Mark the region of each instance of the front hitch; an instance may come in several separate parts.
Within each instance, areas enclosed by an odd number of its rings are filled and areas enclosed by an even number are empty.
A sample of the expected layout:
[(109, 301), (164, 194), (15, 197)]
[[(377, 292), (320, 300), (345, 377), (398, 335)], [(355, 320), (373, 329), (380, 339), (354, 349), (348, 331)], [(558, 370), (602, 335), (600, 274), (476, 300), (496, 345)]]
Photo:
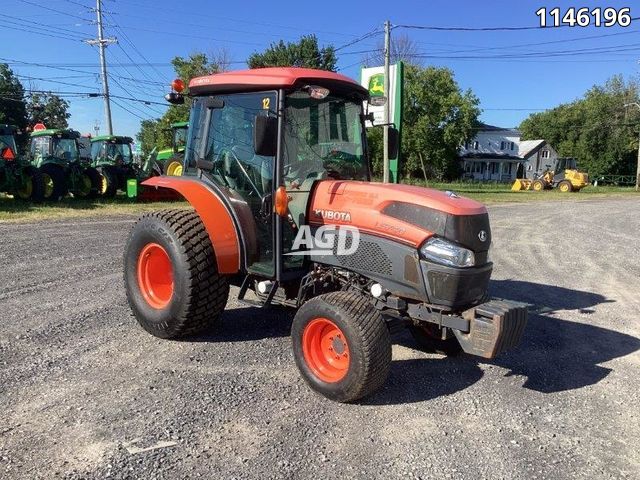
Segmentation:
[(463, 349), (467, 353), (489, 359), (494, 358), (501, 353), (518, 345), (522, 337), (527, 321), (527, 306), (523, 304), (504, 300), (492, 300), (462, 312), (462, 317), (470, 322), (468, 333), (455, 329), (453, 331)]

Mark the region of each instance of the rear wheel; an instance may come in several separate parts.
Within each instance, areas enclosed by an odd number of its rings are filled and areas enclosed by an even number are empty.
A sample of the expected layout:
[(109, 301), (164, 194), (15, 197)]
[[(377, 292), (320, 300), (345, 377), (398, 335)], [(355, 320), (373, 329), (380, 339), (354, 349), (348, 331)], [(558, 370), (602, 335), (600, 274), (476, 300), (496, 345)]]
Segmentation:
[(374, 392), (383, 385), (388, 375), (391, 361), (391, 343), (389, 331), (383, 319), (367, 298), (360, 294), (351, 292), (335, 292), (316, 297), (305, 303), (298, 311), (293, 321), (292, 330), (292, 338), (294, 358), (303, 377), (312, 388), (328, 398), (341, 402), (355, 401)]
[(446, 339), (442, 339), (442, 333), (436, 324), (422, 324), (420, 325), (411, 325), (409, 329), (413, 337), (421, 350), (431, 353), (437, 353), (452, 356), (461, 353), (462, 349), (458, 341), (454, 336)]
[(63, 168), (58, 165), (48, 163), (50, 164), (45, 164), (39, 169), (42, 175), (44, 186), (44, 192), (43, 199), (50, 201), (57, 201), (63, 198), (67, 192), (67, 184), (65, 174)]
[(539, 179), (534, 181), (532, 185), (532, 189), (535, 191), (540, 191), (544, 190), (546, 186), (544, 181)]
[(124, 256), (126, 296), (137, 320), (144, 329), (155, 336), (162, 338), (176, 338), (193, 334), (219, 322), (227, 300), (229, 289), (228, 280), (217, 273), (216, 259), (209, 237), (200, 218), (195, 212), (187, 210), (166, 210), (145, 215), (131, 229)]
[(573, 189), (572, 184), (567, 180), (563, 180), (558, 184), (558, 188), (561, 192), (566, 193), (571, 192)]

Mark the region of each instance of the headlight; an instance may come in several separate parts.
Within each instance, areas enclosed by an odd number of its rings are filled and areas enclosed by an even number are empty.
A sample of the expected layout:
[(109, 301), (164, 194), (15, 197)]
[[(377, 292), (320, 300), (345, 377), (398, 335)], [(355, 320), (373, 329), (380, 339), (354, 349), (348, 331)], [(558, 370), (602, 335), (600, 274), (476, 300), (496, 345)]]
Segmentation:
[(439, 264), (456, 267), (471, 267), (475, 265), (475, 257), (472, 251), (440, 238), (432, 237), (420, 248), (421, 254), (427, 259)]

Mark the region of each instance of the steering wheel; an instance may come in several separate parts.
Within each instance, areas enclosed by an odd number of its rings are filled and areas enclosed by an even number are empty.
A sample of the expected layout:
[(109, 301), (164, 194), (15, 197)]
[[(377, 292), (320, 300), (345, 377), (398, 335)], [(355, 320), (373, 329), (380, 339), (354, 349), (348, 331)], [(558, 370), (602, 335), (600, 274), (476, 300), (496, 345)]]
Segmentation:
[[(225, 154), (230, 154), (231, 157), (236, 163), (249, 183), (252, 189), (252, 192), (248, 192), (250, 196), (254, 191), (258, 198), (262, 198), (262, 194), (253, 181), (240, 160), (237, 155), (233, 148), (222, 148), (218, 155), (218, 161), (222, 160)], [(227, 173), (223, 167), (222, 169), (222, 175), (223, 177), (227, 176)], [(225, 183), (229, 183), (228, 182), (225, 177)]]

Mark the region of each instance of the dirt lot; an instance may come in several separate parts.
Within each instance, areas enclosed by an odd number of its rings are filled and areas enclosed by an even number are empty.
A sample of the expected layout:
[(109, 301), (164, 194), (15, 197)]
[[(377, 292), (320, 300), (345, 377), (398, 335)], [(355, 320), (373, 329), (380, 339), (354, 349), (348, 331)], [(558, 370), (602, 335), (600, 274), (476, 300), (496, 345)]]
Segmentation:
[(0, 477), (5, 478), (291, 478), (638, 478), (640, 474), (640, 415), (638, 408), (640, 385), (640, 201), (629, 198), (563, 203), (552, 202), (492, 207), (494, 277), (493, 294), (535, 304), (521, 348), (490, 363), (466, 356), (451, 358), (417, 352), (409, 335), (396, 337), (391, 375), (384, 389), (362, 404), (342, 405), (325, 400), (306, 387), (293, 364), (288, 335), (291, 317), (283, 311), (266, 312), (229, 303), (223, 330), (182, 342), (162, 341), (142, 332), (129, 313), (122, 286), (121, 257), (130, 217), (0, 225)]

